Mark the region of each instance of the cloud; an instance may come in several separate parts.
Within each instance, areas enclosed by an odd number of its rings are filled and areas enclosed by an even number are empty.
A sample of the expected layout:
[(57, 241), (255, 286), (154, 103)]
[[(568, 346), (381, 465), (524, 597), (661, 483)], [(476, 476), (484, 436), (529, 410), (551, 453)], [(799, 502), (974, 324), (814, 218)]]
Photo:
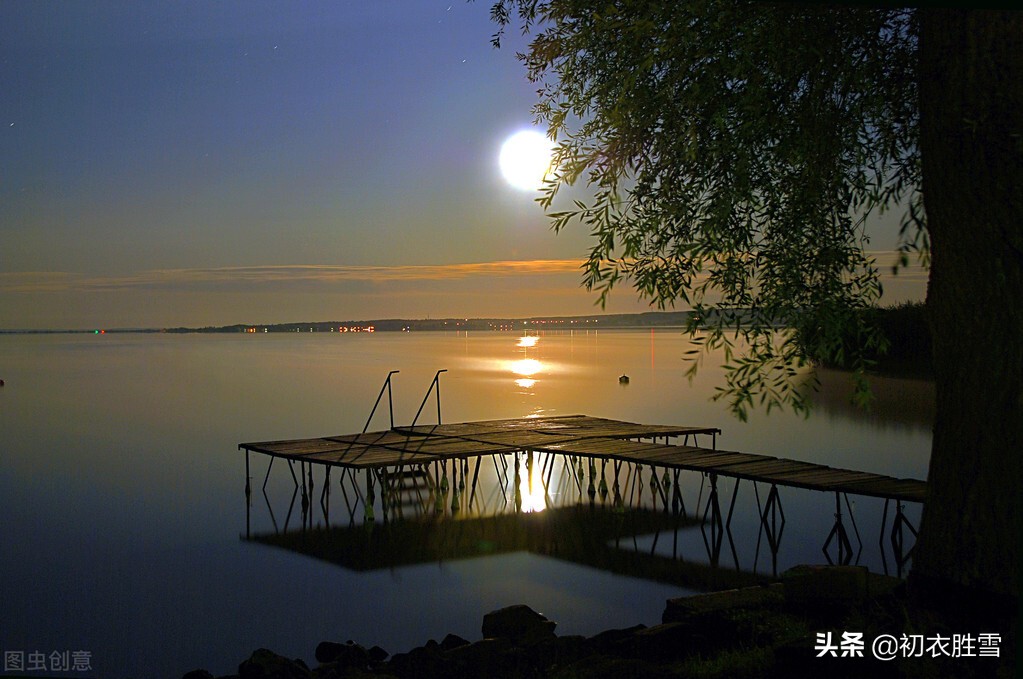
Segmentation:
[[(556, 260), (515, 260), (435, 265), (377, 266), (319, 265), (268, 265), (202, 268), (156, 269), (116, 276), (102, 276), (64, 272), (28, 272), (0, 273), (0, 293), (54, 293), (109, 292), (139, 290), (183, 291), (188, 290), (217, 291), (301, 290), (306, 289), (366, 292), (373, 289), (409, 289), (413, 286), (444, 286), (468, 279), (503, 279), (510, 281), (540, 280), (544, 276), (580, 275), (584, 259), (560, 259)], [(889, 263), (895, 263), (895, 252), (868, 252), (877, 261), (881, 280), (886, 284), (925, 285), (928, 271), (913, 262), (893, 276)], [(578, 277), (572, 284), (579, 286)]]
[(323, 285), (361, 283), (452, 281), (480, 277), (511, 277), (579, 273), (583, 260), (513, 260), (507, 261), (435, 265), (375, 266), (313, 265), (276, 265), (149, 270), (120, 276), (100, 276), (62, 272), (28, 272), (0, 273), (0, 293), (32, 292), (96, 292), (144, 289), (236, 288), (240, 286), (274, 286), (298, 284), (319, 284)]

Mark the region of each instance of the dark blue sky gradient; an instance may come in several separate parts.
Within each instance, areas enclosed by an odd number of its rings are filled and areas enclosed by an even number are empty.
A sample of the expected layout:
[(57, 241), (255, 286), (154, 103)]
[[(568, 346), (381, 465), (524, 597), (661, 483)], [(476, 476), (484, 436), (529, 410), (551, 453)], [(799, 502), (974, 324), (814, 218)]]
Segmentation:
[[(278, 321), (411, 315), (484, 315), (591, 312), (594, 295), (578, 289), (579, 274), (561, 264), (543, 273), (462, 276), (460, 293), (425, 279), (417, 283), (366, 274), (359, 285), (299, 279), (244, 285), (193, 271), (241, 267), (364, 266), (385, 267), (582, 258), (587, 248), (585, 232), (554, 236), (530, 195), (510, 188), (500, 177), (496, 158), (503, 138), (529, 125), (536, 92), (513, 53), (525, 43), (513, 31), (502, 50), (492, 49), (488, 2), (65, 2), (4, 0), (0, 13), (0, 328), (162, 325)], [(615, 300), (617, 310), (642, 309), (625, 289)], [(148, 272), (171, 271), (156, 285)]]

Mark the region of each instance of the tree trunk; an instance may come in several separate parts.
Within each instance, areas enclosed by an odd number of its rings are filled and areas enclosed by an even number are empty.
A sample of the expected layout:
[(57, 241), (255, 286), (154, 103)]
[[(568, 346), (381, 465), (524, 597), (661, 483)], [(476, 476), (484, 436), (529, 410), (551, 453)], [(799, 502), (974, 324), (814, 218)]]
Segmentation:
[(932, 253), (927, 305), (932, 325), (937, 401), (928, 495), (914, 557), (913, 576), (917, 582), (949, 584), (962, 591), (984, 591), (1009, 597), (1011, 606), (1018, 604), (1021, 533), (1020, 521), (1023, 445), (1023, 114), (1023, 13), (957, 10), (924, 10), (921, 19), (920, 56), (920, 142), (924, 196)]

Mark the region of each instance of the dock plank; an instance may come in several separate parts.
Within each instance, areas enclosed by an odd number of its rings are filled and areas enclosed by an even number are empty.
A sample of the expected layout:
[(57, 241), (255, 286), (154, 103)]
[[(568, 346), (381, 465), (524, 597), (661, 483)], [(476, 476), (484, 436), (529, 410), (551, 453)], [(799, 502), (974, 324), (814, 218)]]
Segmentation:
[(671, 437), (683, 439), (693, 435), (717, 435), (719, 428), (644, 424), (580, 415), (490, 420), (396, 428), (384, 431), (337, 435), (308, 439), (293, 439), (239, 444), (239, 449), (298, 461), (360, 469), (424, 464), (443, 460), (508, 454), (529, 450), (707, 473), (732, 478), (826, 492), (841, 492), (922, 503), (926, 499), (927, 482), (914, 479), (899, 479), (879, 474), (834, 468), (819, 464), (750, 453), (711, 449), (668, 442)]

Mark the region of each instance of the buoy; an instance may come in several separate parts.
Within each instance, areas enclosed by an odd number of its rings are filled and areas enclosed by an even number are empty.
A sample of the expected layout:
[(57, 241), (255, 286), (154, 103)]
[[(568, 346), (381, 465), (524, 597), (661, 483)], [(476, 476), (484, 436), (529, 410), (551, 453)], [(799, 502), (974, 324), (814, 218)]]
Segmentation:
[(0, 387), (4, 386), (4, 384), (5, 384), (3, 379), (0, 379)]
[(622, 384), (628, 384), (630, 380), (630, 378), (626, 375), (624, 374), (619, 377), (619, 382)]

